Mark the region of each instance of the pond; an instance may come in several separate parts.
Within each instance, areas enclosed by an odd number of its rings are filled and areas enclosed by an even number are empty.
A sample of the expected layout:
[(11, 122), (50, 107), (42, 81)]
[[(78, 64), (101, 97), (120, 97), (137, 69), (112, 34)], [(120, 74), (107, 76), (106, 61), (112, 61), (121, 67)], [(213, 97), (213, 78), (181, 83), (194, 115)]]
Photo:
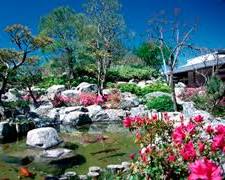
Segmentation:
[(59, 135), (63, 138), (64, 142), (60, 147), (71, 149), (75, 155), (74, 158), (61, 161), (47, 163), (45, 162), (39, 162), (33, 161), (35, 155), (41, 151), (26, 146), (26, 139), (24, 138), (12, 143), (8, 143), (0, 145), (0, 179), (18, 179), (19, 171), (20, 167), (27, 167), (31, 172), (35, 174), (35, 179), (43, 179), (43, 177), (49, 174), (55, 175), (59, 175), (65, 172), (70, 171), (74, 171), (79, 174), (87, 174), (89, 166), (99, 166), (103, 168), (110, 164), (119, 164), (124, 161), (129, 161), (129, 154), (136, 152), (137, 148), (134, 144), (134, 139), (133, 135), (119, 124), (93, 124), (89, 127), (84, 127), (80, 129), (76, 129), (67, 127), (61, 127)]

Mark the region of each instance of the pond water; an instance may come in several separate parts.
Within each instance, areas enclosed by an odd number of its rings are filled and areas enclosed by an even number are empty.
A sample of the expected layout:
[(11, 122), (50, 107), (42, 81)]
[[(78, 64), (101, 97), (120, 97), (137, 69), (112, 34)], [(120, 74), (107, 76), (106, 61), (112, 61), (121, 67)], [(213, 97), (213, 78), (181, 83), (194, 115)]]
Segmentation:
[(124, 161), (129, 161), (129, 154), (136, 152), (137, 148), (134, 144), (134, 138), (131, 133), (126, 130), (119, 124), (93, 124), (89, 127), (84, 127), (81, 129), (76, 129), (68, 127), (61, 127), (59, 135), (63, 138), (64, 142), (60, 147), (71, 149), (75, 155), (74, 159), (69, 159), (57, 162), (53, 162), (49, 163), (33, 161), (35, 155), (41, 151), (27, 147), (25, 142), (26, 140), (25, 138), (21, 139), (16, 142), (3, 144), (0, 145), (0, 179), (18, 179), (19, 171), (20, 167), (27, 167), (31, 172), (35, 174), (35, 179), (43, 179), (44, 176), (50, 174), (55, 175), (59, 175), (65, 172), (70, 171), (74, 171), (80, 174), (87, 174), (89, 166), (99, 166), (103, 168), (110, 164), (119, 164)]

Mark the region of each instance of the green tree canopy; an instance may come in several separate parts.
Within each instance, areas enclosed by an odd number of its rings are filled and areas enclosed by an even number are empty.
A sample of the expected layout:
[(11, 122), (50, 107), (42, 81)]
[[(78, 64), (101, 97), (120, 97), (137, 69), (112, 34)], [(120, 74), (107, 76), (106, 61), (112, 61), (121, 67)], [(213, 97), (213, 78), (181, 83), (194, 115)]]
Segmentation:
[[(135, 52), (137, 56), (143, 60), (147, 65), (152, 67), (158, 70), (161, 69), (162, 65), (163, 65), (163, 61), (162, 59), (160, 50), (158, 46), (155, 42), (144, 42), (137, 48), (136, 52)], [(167, 54), (165, 47), (164, 50), (166, 55), (169, 55), (169, 51)], [(167, 59), (169, 58), (167, 57), (166, 57)]]
[(54, 39), (54, 43), (50, 46), (44, 49), (52, 55), (51, 59), (59, 60), (63, 68), (64, 66), (64, 71), (67, 71), (70, 77), (75, 78), (76, 75), (74, 71), (74, 67), (75, 63), (79, 60), (79, 55), (82, 48), (82, 41), (92, 35), (91, 26), (88, 22), (84, 14), (77, 13), (72, 9), (68, 7), (60, 7), (55, 9), (46, 16), (42, 17), (40, 23), (40, 35), (46, 35)]

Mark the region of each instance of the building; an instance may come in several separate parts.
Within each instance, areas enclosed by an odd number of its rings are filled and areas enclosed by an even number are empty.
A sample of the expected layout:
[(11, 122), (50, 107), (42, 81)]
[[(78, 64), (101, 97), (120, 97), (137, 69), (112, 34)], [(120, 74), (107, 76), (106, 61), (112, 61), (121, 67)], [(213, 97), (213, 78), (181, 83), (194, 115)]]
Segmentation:
[(206, 78), (210, 77), (213, 73), (219, 77), (224, 81), (225, 81), (225, 50), (219, 50), (217, 52), (200, 56), (188, 60), (186, 64), (177, 68), (174, 72), (174, 78), (175, 82), (182, 82), (189, 86), (194, 87), (196, 87), (204, 85), (206, 81)]

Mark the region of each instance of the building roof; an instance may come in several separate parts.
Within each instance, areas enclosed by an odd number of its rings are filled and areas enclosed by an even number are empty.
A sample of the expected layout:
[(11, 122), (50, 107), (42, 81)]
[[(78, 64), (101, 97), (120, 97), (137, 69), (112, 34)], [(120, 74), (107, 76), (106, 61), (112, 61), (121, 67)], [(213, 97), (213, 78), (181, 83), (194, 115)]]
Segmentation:
[(188, 60), (186, 64), (177, 68), (174, 72), (175, 73), (180, 73), (190, 71), (196, 69), (200, 69), (208, 67), (211, 67), (217, 65), (225, 64), (225, 53), (222, 53), (222, 51), (219, 51), (214, 53), (208, 54), (207, 54), (193, 58), (189, 60)]

